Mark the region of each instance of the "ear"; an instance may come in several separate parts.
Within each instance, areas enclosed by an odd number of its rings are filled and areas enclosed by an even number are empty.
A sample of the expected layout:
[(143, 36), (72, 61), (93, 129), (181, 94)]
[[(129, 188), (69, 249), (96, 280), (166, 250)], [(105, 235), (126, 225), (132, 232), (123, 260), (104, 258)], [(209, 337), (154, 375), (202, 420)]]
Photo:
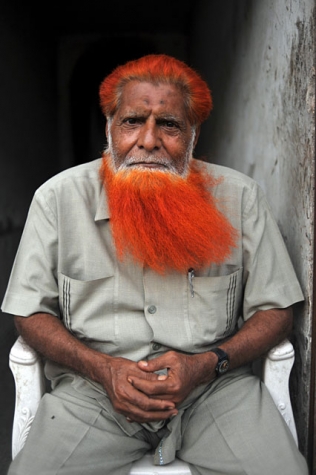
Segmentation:
[(198, 141), (200, 133), (201, 128), (200, 124), (199, 126), (197, 126), (195, 133), (195, 137), (193, 147), (194, 149)]

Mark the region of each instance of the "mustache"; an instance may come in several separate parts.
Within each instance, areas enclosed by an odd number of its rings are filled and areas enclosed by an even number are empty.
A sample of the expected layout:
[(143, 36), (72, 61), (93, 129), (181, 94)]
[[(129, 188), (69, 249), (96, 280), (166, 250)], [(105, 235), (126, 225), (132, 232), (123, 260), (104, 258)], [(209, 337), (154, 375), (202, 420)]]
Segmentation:
[(117, 169), (120, 170), (125, 169), (130, 167), (131, 166), (135, 166), (139, 165), (141, 167), (142, 164), (154, 164), (159, 165), (164, 167), (168, 170), (171, 171), (175, 171), (175, 169), (170, 161), (165, 157), (159, 157), (149, 154), (145, 156), (140, 158), (141, 157), (133, 157), (135, 156), (126, 157), (125, 162)]
[[(166, 170), (159, 170), (163, 172), (165, 171), (173, 173), (178, 174), (176, 168), (170, 161), (167, 157), (162, 156), (160, 157), (153, 154), (147, 154), (142, 157), (127, 156), (122, 164), (118, 167), (116, 171), (124, 171), (129, 170), (131, 166), (135, 169), (142, 169), (142, 164), (146, 163), (147, 164), (155, 164), (163, 166)], [(110, 137), (109, 142), (103, 151), (103, 155), (107, 155), (115, 159), (116, 153), (113, 148)], [(152, 170), (153, 172), (156, 170)]]

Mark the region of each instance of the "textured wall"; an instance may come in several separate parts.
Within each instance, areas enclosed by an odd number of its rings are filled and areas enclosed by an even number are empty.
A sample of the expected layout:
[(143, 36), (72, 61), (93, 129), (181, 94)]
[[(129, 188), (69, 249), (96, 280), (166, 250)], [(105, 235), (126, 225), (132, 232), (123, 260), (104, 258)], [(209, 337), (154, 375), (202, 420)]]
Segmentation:
[(296, 352), (296, 362), (291, 382), (293, 400), (302, 450), (307, 454), (308, 420), (309, 410), (311, 338), (313, 277), (314, 152), (315, 129), (314, 114), (315, 71), (314, 66), (314, 0), (289, 1), (279, 0), (226, 2), (215, 10), (210, 1), (200, 1), (194, 30), (191, 55), (195, 66), (203, 72), (213, 90), (214, 98), (214, 111), (203, 132), (199, 152), (206, 154), (208, 160), (235, 168), (251, 176), (259, 182), (265, 191), (276, 216), (304, 291), (306, 299), (305, 305), (297, 307), (294, 340)]

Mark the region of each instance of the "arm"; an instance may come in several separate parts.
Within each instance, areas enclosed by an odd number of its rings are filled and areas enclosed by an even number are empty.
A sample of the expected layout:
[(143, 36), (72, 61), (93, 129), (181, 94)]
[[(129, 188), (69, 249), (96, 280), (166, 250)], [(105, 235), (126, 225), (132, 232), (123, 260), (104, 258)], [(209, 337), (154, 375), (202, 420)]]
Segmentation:
[[(133, 377), (133, 383), (135, 387), (154, 397), (172, 400), (176, 404), (181, 403), (195, 387), (211, 382), (216, 376), (215, 369), (217, 362), (217, 357), (213, 352), (191, 355), (187, 355), (174, 352), (170, 352), (148, 362), (139, 362), (139, 367), (146, 371), (156, 371), (163, 368), (168, 368), (168, 377), (159, 377), (157, 382), (153, 382), (149, 385), (145, 380), (139, 380), (137, 376)], [(287, 337), (292, 327), (292, 307), (285, 309), (274, 309), (256, 312), (232, 338), (219, 346), (230, 356), (230, 369), (236, 368), (251, 362), (263, 355)]]
[(292, 307), (284, 309), (272, 309), (264, 311), (258, 311), (249, 319), (245, 323), (236, 335), (221, 346), (231, 357), (230, 365), (231, 369), (253, 361), (259, 358), (268, 352), (272, 348), (285, 339), (290, 333), (292, 329), (293, 319), (293, 314)]
[(99, 383), (105, 388), (115, 410), (132, 420), (136, 420), (140, 422), (159, 420), (168, 418), (173, 414), (177, 413), (172, 402), (161, 400), (155, 400), (140, 392), (129, 383), (128, 379), (130, 375), (134, 377), (145, 378), (149, 381), (157, 378), (156, 375), (141, 370), (135, 362), (122, 358), (115, 358), (89, 348), (70, 333), (57, 318), (52, 315), (44, 313), (38, 313), (26, 318), (15, 316), (15, 323), (18, 330), (27, 343), (45, 357), (69, 368), (74, 371)]

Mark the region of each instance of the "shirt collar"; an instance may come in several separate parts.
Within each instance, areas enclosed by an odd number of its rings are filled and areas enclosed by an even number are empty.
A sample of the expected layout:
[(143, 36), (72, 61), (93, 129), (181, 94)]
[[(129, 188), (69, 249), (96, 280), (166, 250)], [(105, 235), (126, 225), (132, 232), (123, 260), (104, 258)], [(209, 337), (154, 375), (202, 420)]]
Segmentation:
[(108, 201), (106, 193), (103, 184), (101, 187), (101, 192), (99, 198), (99, 200), (95, 217), (95, 221), (98, 221), (110, 218), (110, 214), (108, 205)]

